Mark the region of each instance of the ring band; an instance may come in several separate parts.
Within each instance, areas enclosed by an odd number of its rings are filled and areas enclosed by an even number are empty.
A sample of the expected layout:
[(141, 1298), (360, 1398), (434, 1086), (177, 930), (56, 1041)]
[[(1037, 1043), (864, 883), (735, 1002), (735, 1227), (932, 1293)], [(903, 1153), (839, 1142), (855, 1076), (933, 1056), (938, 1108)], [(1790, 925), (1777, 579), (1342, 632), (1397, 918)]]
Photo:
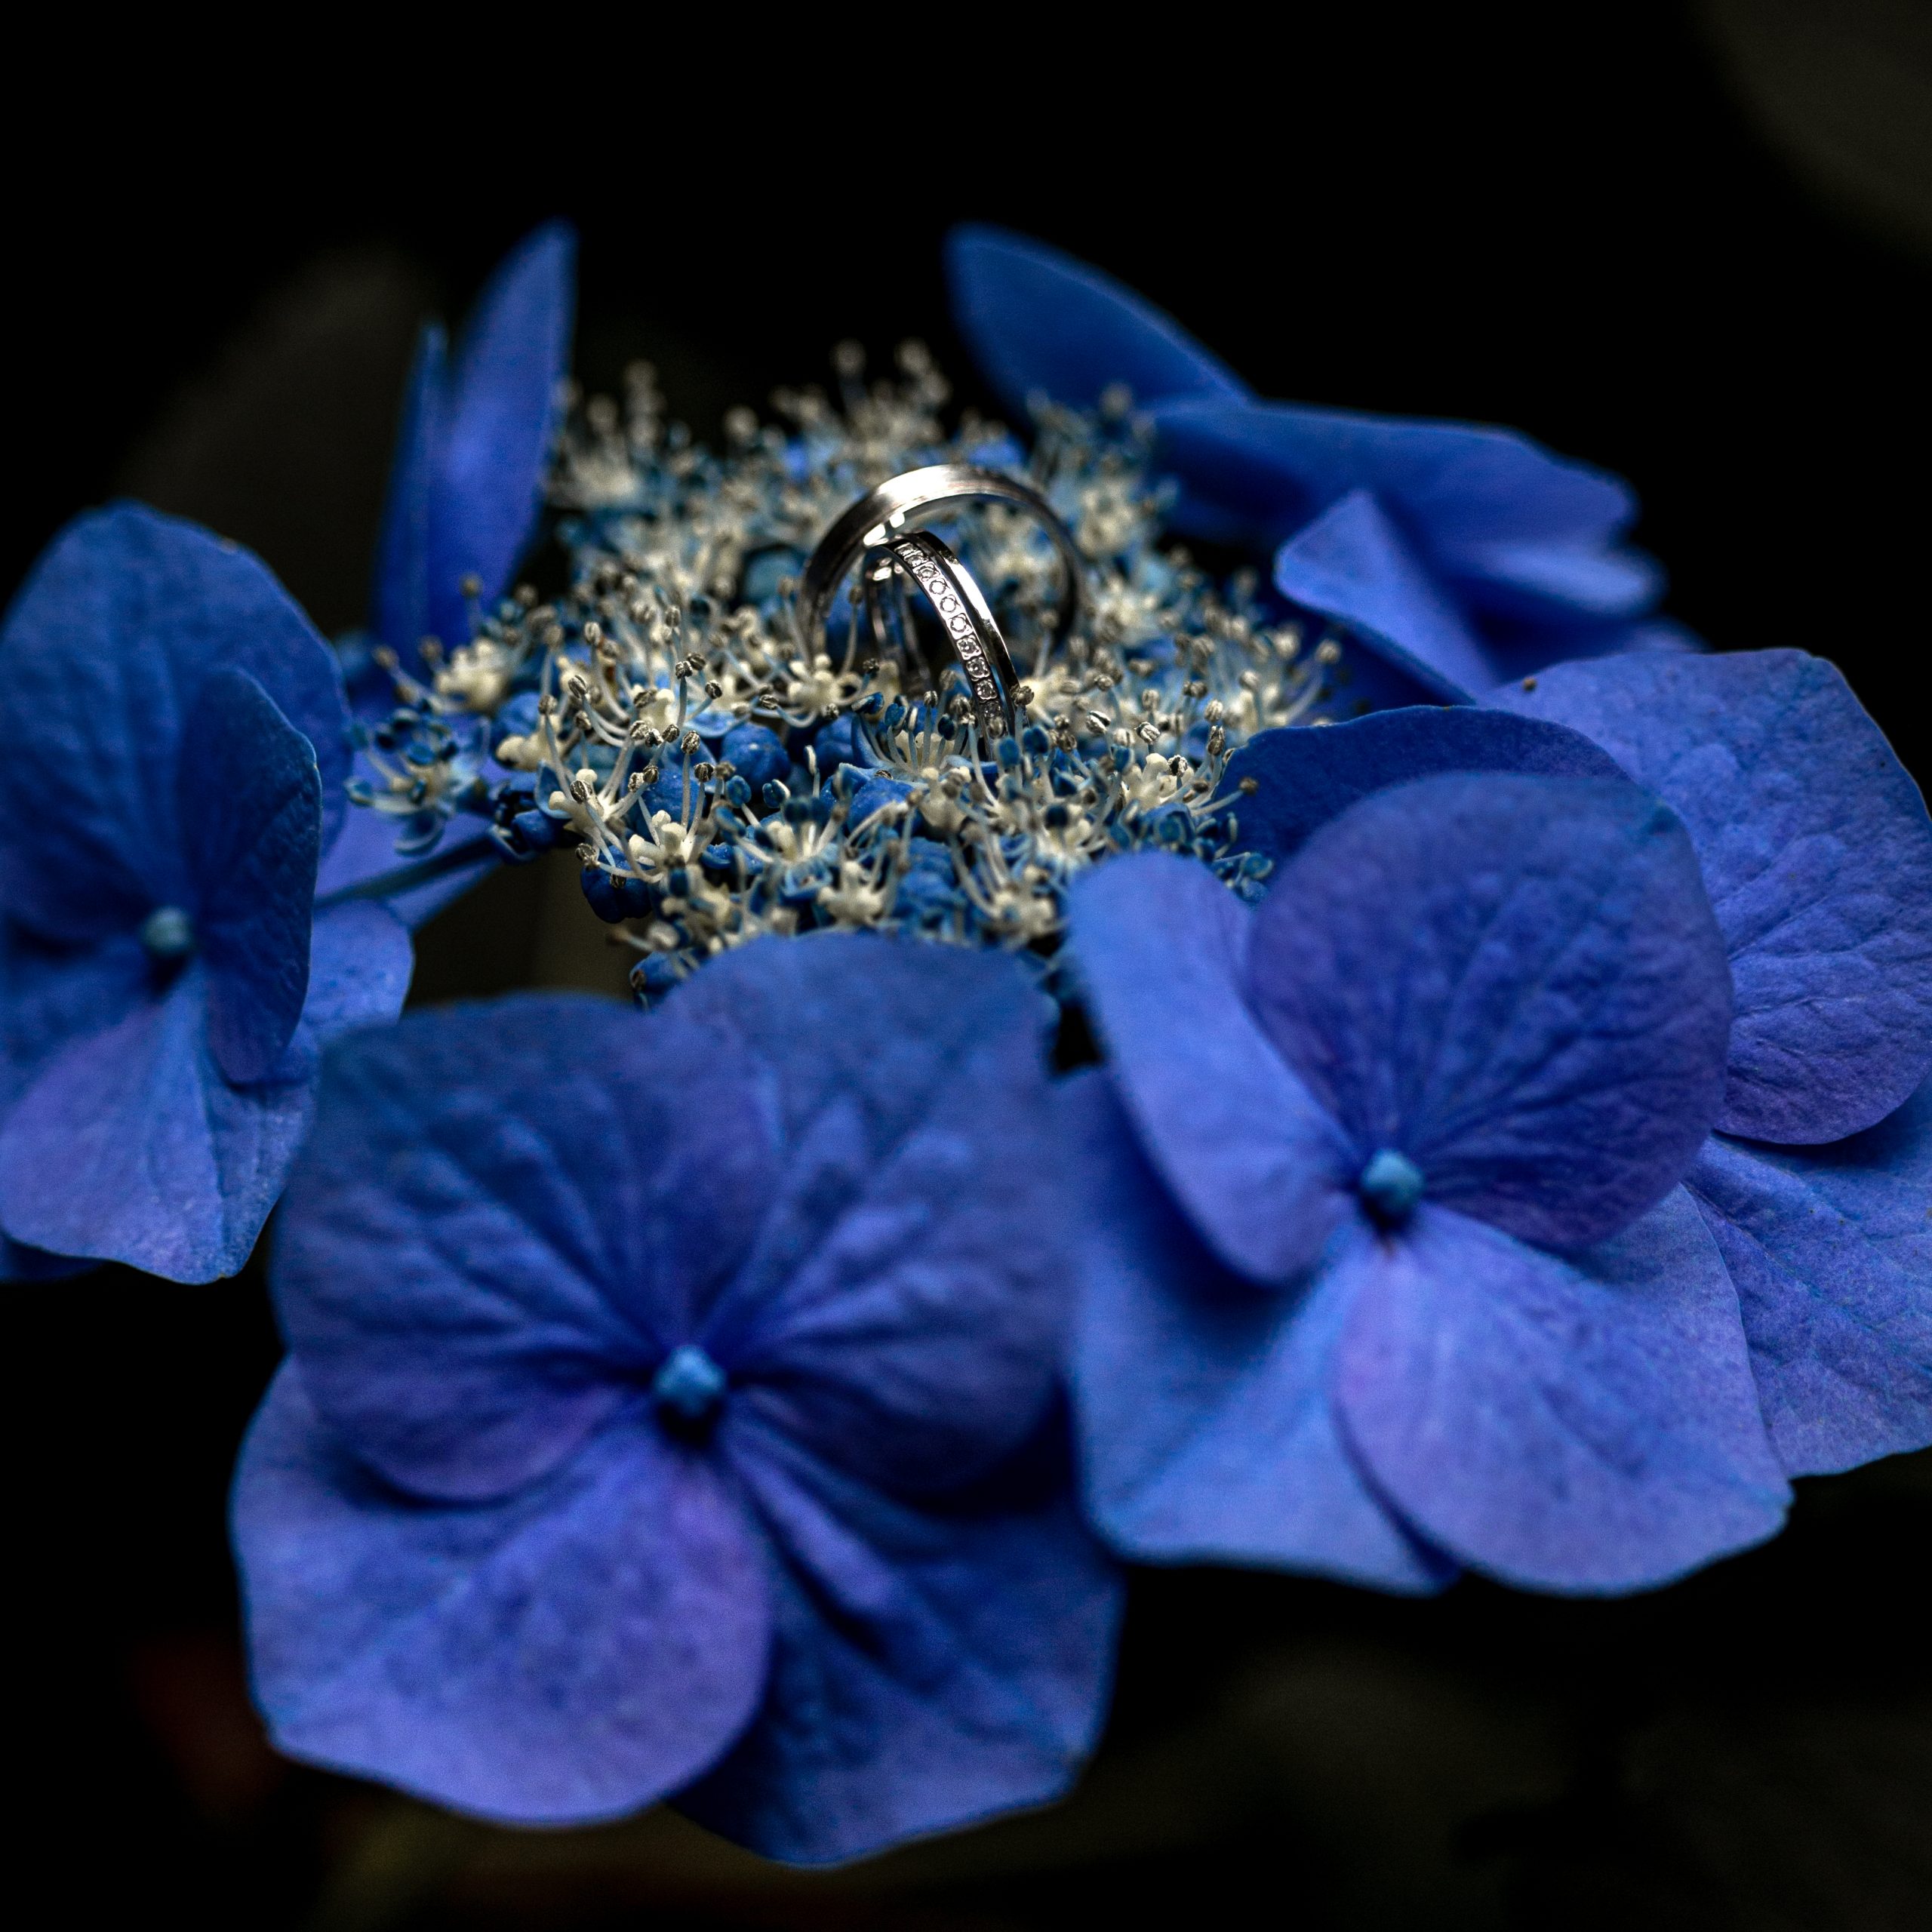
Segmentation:
[(947, 463), (904, 472), (877, 486), (843, 512), (822, 537), (801, 576), (795, 607), (801, 636), (808, 649), (817, 648), (841, 584), (865, 550), (881, 546), (915, 517), (929, 519), (974, 502), (991, 501), (1027, 509), (1040, 521), (1059, 552), (1065, 582), (1049, 648), (1063, 645), (1079, 620), (1082, 598), (1082, 559), (1070, 531), (1043, 497), (1031, 486), (1000, 472), (966, 464)]
[(975, 579), (949, 546), (931, 532), (921, 530), (890, 535), (881, 548), (919, 586), (940, 620), (971, 691), (974, 710), (982, 729), (993, 738), (1012, 734), (1014, 725), (1012, 693), (1017, 681), (1006, 641)]

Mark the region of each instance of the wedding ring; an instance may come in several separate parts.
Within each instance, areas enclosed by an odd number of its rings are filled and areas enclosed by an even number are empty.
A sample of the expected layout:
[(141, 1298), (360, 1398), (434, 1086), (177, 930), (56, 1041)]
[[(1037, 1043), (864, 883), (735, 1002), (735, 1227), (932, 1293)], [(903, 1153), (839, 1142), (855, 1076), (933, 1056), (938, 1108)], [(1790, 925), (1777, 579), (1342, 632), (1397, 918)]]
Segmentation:
[[(929, 531), (913, 531), (889, 535), (880, 547), (884, 555), (918, 583), (940, 620), (971, 690), (974, 711), (982, 730), (992, 739), (1012, 734), (1014, 728), (1012, 693), (1017, 681), (1006, 641), (976, 580), (950, 547)], [(868, 568), (868, 586), (876, 583), (881, 574), (875, 565)]]
[[(998, 472), (963, 463), (946, 463), (906, 472), (877, 486), (844, 512), (827, 531), (803, 570), (795, 610), (802, 639), (808, 650), (817, 648), (840, 586), (865, 551), (883, 547), (893, 536), (974, 502), (995, 502), (1029, 510), (1040, 522), (1059, 552), (1064, 578), (1050, 648), (1063, 645), (1078, 621), (1081, 603), (1082, 561), (1071, 533), (1044, 497), (1031, 486)], [(981, 611), (986, 603), (974, 586)]]

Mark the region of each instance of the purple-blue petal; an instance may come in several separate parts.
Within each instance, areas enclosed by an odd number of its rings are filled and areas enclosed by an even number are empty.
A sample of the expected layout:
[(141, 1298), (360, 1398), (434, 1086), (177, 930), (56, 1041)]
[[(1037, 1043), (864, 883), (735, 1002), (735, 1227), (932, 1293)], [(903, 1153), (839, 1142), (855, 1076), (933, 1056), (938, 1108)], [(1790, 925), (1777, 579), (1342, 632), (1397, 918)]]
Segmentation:
[[(349, 1038), (328, 1057), (313, 1135), (292, 1182), (271, 1279), (281, 1325), (318, 1408), (373, 1467), (414, 1493), (460, 1501), (501, 1496), (555, 1469), (645, 1387), (660, 1359), (698, 1332), (706, 1296), (731, 1275), (774, 1177), (771, 1127), (753, 1077), (694, 1029), (645, 1020), (629, 1007), (586, 996), (554, 995), (418, 1012), (395, 1028)], [(679, 1106), (671, 1096), (702, 1092), (702, 1106)]]
[(1610, 1235), (1654, 1204), (1679, 1180), (1709, 1129), (1722, 1093), (1730, 996), (1721, 945), (1684, 830), (1667, 808), (1627, 782), (1484, 774), (1426, 778), (1373, 795), (1318, 831), (1284, 867), (1257, 915), (1248, 955), (1249, 994), (1259, 1022), (1318, 1102), (1346, 1129), (1358, 1164), (1389, 1149), (1420, 1167), (1429, 1197), (1541, 1245), (1579, 1248)]
[(1494, 681), (1494, 672), (1484, 647), (1449, 594), (1371, 492), (1358, 488), (1337, 500), (1275, 551), (1272, 576), (1276, 589), (1294, 602), (1342, 623), (1375, 642), (1399, 666), (1447, 700), (1465, 700)]
[(575, 235), (568, 225), (553, 221), (528, 236), (499, 267), (480, 297), (458, 341), (450, 365), (440, 443), (433, 458), (427, 513), (428, 631), (451, 647), (469, 640), (469, 623), (460, 585), (466, 574), (477, 577), (485, 601), (502, 594), (536, 531), (551, 440), (558, 420), (558, 389), (568, 370), (574, 304)]
[(782, 1558), (774, 1584), (775, 1636), (765, 1702), (734, 1752), (676, 1802), (706, 1826), (768, 1857), (804, 1864), (839, 1860), (1061, 1795), (1096, 1742), (1106, 1711), (1121, 1598), (1121, 1580), (1076, 1510), (1057, 1416), (1018, 1455), (944, 1504), (909, 1508), (829, 1469), (773, 1432), (744, 1431), (733, 1446), (736, 1467)]
[(320, 780), (312, 748), (248, 672), (223, 666), (205, 678), (186, 718), (177, 778), (177, 804), (193, 894), (192, 903), (196, 945), (206, 967), (209, 1042), (217, 1063), (229, 1080), (245, 1084), (267, 1078), (275, 1072), (301, 1017), (308, 984), (311, 917), (321, 829)]
[(1730, 1281), (1694, 1204), (1681, 1189), (1614, 1241), (1572, 1260), (1549, 1256), (1454, 1211), (1426, 1207), (1396, 1238), (1356, 1245), (1339, 1264), (1350, 1306), (1340, 1348), (1337, 1389), (1344, 1429), (1379, 1487), (1419, 1531), (1468, 1564), (1518, 1586), (1577, 1592), (1611, 1592), (1654, 1586), (1777, 1532), (1789, 1494), (1764, 1429)]
[(1755, 1140), (1805, 1143), (1835, 1141), (1885, 1118), (1932, 1072), (1932, 823), (1918, 789), (1832, 665), (1799, 651), (1781, 650), (1708, 657), (1645, 654), (1563, 665), (1492, 694), (1489, 703), (1583, 731), (1679, 813), (1691, 833), (1729, 951), (1737, 998), (1729, 1084), (1719, 1127)]
[(1108, 1053), (1110, 1071), (1143, 1146), (1204, 1239), (1226, 1264), (1260, 1281), (1284, 1283), (1313, 1263), (1345, 1211), (1355, 1169), (1346, 1138), (1281, 1057), (1245, 1003), (1246, 964), (1254, 915), (1203, 866), (1170, 854), (1126, 856), (1083, 875), (1070, 894), (1070, 938), (1082, 999)]
[[(1564, 777), (1618, 778), (1621, 770), (1608, 755), (1576, 731), (1482, 707), (1416, 706), (1380, 712), (1335, 726), (1282, 728), (1260, 733), (1231, 758), (1221, 793), (1238, 823), (1238, 848), (1281, 861), (1291, 855), (1316, 829), (1372, 792), (1416, 779), (1454, 771), (1493, 771)], [(1241, 793), (1237, 788), (1251, 779), (1254, 791)]]
[(371, 888), (411, 870), (418, 862), (396, 851), (398, 821), (368, 808), (352, 808), (340, 835), (322, 859), (315, 883), (318, 901), (337, 903), (351, 897), (371, 899), (389, 908), (413, 931), (473, 888), (504, 862), (503, 849), (483, 830), (481, 820), (459, 819), (446, 830), (440, 843), (423, 857), (428, 860), (464, 860), (405, 890), (377, 892)]
[(123, 1262), (175, 1281), (202, 1281), (235, 1272), (246, 1260), (303, 1137), (310, 1111), (310, 1087), (300, 1078), (234, 1088), (223, 1077), (208, 1043), (205, 970), (190, 964), (165, 994), (139, 1007), (109, 1029), (72, 1042), (41, 1069), (0, 1131), (0, 1221), (13, 1238), (54, 1251)]
[(1784, 1466), (1792, 1475), (1835, 1472), (1885, 1455), (1932, 1444), (1932, 1080), (1881, 1123), (1836, 1143), (1797, 1149), (1713, 1136), (1686, 1180), (1722, 1251), (1737, 1291), (1765, 1417)]
[(325, 841), (346, 806), (340, 789), (349, 769), (348, 715), (335, 657), (299, 608), (258, 559), (193, 526), (128, 503), (79, 517), (49, 546), (15, 601), (0, 636), (0, 740), (8, 749), (0, 771), (0, 897), (14, 916), (51, 939), (81, 941), (134, 926), (154, 907), (186, 903), (189, 883), (175, 792), (175, 767), (188, 713), (208, 672), (226, 664), (249, 672), (313, 748), (321, 776)]
[(646, 1423), (620, 1417), (545, 1484), (494, 1506), (443, 1506), (401, 1498), (349, 1457), (314, 1410), (296, 1368), (284, 1366), (244, 1446), (232, 1509), (257, 1697), (279, 1747), (308, 1761), (383, 1780), (436, 1801), (508, 1823), (583, 1823), (632, 1811), (684, 1784), (723, 1754), (758, 1704), (772, 1632), (767, 1552), (727, 1477)]
[(1081, 1094), (1088, 1075), (1069, 1097), (1069, 1143), (1091, 1164), (1092, 1201), (1078, 1222), (1081, 1301), (1072, 1361), (1083, 1493), (1090, 1517), (1112, 1548), (1131, 1561), (1256, 1564), (1309, 1572), (1407, 1594), (1432, 1591), (1449, 1581), (1454, 1567), (1417, 1540), (1370, 1487), (1340, 1435), (1331, 1401), (1334, 1352), (1346, 1307), (1330, 1272), (1303, 1284), (1292, 1297), (1262, 1292), (1224, 1269), (1179, 1216), (1105, 1093)]
[(1010, 958), (863, 934), (762, 940), (710, 963), (665, 1005), (663, 1020), (703, 1026), (765, 1068), (783, 1128), (783, 1165), (764, 1200), (755, 1243), (705, 1327), (705, 1346), (747, 1383), (746, 1396), (777, 1426), (841, 1469), (904, 1494), (956, 1484), (1014, 1447), (1050, 1402), (1070, 1306), (1063, 1235), (1078, 1203), (1058, 1156), (1044, 1056), (1046, 1010), (1029, 977)]
[[(318, 1041), (335, 1030), (394, 1017), (408, 985), (408, 934), (380, 908), (359, 906), (321, 915), (312, 933), (307, 1004), (284, 1060), (270, 1081), (235, 1088), (223, 1077), (208, 1043), (205, 968), (191, 962), (160, 995), (149, 987), (138, 946), (128, 941), (44, 969), (38, 998), (14, 1004), (11, 1017), (38, 1014), (46, 1045), (0, 1131), (0, 1222), (13, 1239), (70, 1255), (121, 1261), (174, 1280), (200, 1281), (235, 1272), (247, 1259), (305, 1134), (312, 1106), (312, 1071)], [(107, 1018), (89, 1026), (72, 1009), (96, 995)]]
[(374, 632), (412, 670), (420, 670), (420, 642), (432, 629), (429, 614), (429, 543), (430, 509), (439, 451), (445, 439), (448, 386), (447, 340), (441, 326), (431, 323), (423, 328), (408, 381), (378, 543), (372, 607)]
[(953, 229), (946, 239), (946, 261), (955, 323), (984, 375), (1007, 408), (1021, 416), (1035, 395), (1076, 408), (1092, 408), (1109, 386), (1125, 383), (1140, 405), (1185, 395), (1239, 398), (1247, 393), (1238, 378), (1164, 314), (1114, 279), (1066, 254), (1010, 231), (971, 224)]

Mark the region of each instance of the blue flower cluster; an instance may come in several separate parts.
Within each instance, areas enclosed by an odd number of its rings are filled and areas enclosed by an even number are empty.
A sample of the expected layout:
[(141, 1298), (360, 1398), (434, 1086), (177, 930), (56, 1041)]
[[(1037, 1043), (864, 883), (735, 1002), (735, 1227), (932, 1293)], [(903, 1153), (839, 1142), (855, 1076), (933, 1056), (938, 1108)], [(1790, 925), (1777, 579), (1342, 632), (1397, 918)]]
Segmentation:
[[(258, 1697), (283, 1748), (494, 1819), (543, 1823), (614, 1817), (660, 1798), (771, 1857), (831, 1861), (1057, 1795), (1104, 1721), (1124, 1560), (1255, 1564), (1426, 1593), (1469, 1568), (1526, 1588), (1595, 1594), (1652, 1587), (1775, 1533), (1794, 1478), (1932, 1443), (1932, 818), (1835, 670), (1802, 652), (1657, 650), (1622, 487), (1503, 434), (1260, 404), (1164, 318), (1075, 263), (984, 231), (952, 245), (962, 327), (1009, 396), (1044, 396), (1112, 631), (1036, 675), (1019, 739), (971, 748), (939, 695), (889, 694), (891, 669), (785, 649), (777, 585), (863, 437), (896, 461), (931, 383), (814, 409), (728, 471), (634, 417), (567, 428), (557, 475), (583, 570), (568, 608), (503, 594), (532, 528), (569, 312), (568, 238), (546, 231), (488, 291), (451, 374), (432, 336), (413, 385), (369, 647), (333, 654), (258, 563), (204, 534), (129, 506), (82, 519), (42, 561), (0, 638), (0, 1220), (11, 1275), (48, 1276), (103, 1257), (196, 1280), (238, 1266), (287, 1180), (271, 1286), (289, 1353), (245, 1445), (233, 1503)], [(663, 961), (652, 1009), (535, 995), (395, 1020), (415, 916), (474, 873), (475, 844), (438, 844), (462, 811), (489, 820), (492, 852), (577, 838), (588, 877)], [(1455, 702), (1312, 725), (1287, 614), (1162, 578), (1134, 463), (1091, 453), (1145, 433), (1183, 523), (1270, 546), (1274, 586)], [(1046, 958), (1098, 1042), (1099, 1063), (1057, 1074)], [(979, 565), (1024, 614), (1035, 560), (995, 527)], [(917, 878), (923, 844), (946, 855), (934, 919), (884, 916)], [(739, 850), (811, 898), (723, 889)]]

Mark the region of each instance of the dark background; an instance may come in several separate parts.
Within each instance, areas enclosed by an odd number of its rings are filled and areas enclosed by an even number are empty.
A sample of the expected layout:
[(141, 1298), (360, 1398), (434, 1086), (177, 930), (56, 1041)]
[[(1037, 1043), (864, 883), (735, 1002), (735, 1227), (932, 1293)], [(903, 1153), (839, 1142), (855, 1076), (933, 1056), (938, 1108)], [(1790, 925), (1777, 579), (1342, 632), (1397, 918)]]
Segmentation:
[[(1270, 395), (1509, 423), (1630, 476), (1647, 506), (1638, 538), (1669, 567), (1673, 612), (1721, 647), (1798, 644), (1835, 657), (1924, 783), (1932, 766), (1923, 669), (1932, 293), (1932, 15), (1905, 0), (1715, 0), (1703, 7), (1569, 7), (1560, 20), (1358, 8), (1346, 32), (1307, 11), (1053, 23), (1001, 11), (934, 29), (823, 26), (814, 58), (737, 20), (708, 46), (664, 16), (606, 41), (574, 19), (528, 22), (495, 69), (445, 51), (316, 48), (232, 82), (210, 65), (100, 73), (85, 48), (45, 75), (51, 118), (9, 122), (4, 583), (69, 516), (120, 490), (199, 518), (260, 549), (327, 629), (359, 619), (398, 389), (419, 321), (460, 312), (502, 251), (543, 217), (571, 214), (583, 238), (578, 370), (595, 389), (638, 354), (657, 361), (674, 410), (709, 434), (727, 406), (823, 374), (832, 341), (924, 337), (972, 393), (945, 316), (937, 240), (953, 219), (994, 218), (1069, 248), (1147, 292)], [(227, 1465), (276, 1351), (254, 1269), (235, 1282), (182, 1289), (115, 1271), (10, 1295), (0, 1406), (11, 1487), (9, 1617), (14, 1888), (59, 1895), (62, 1921), (170, 1905), (207, 1927), (1035, 1927), (1126, 1918), (1318, 1927), (1918, 1927), (1932, 1924), (1932, 1463), (1918, 1457), (1804, 1485), (1786, 1537), (1666, 1593), (1615, 1604), (1541, 1601), (1470, 1581), (1423, 1605), (1289, 1580), (1188, 1574), (1137, 1580), (1113, 1732), (1078, 1796), (1060, 1808), (817, 1878), (765, 1868), (664, 1816), (589, 1833), (509, 1835), (278, 1762), (242, 1690), (221, 1515)], [(425, 933), (415, 997), (616, 979), (567, 878), (508, 873)]]

